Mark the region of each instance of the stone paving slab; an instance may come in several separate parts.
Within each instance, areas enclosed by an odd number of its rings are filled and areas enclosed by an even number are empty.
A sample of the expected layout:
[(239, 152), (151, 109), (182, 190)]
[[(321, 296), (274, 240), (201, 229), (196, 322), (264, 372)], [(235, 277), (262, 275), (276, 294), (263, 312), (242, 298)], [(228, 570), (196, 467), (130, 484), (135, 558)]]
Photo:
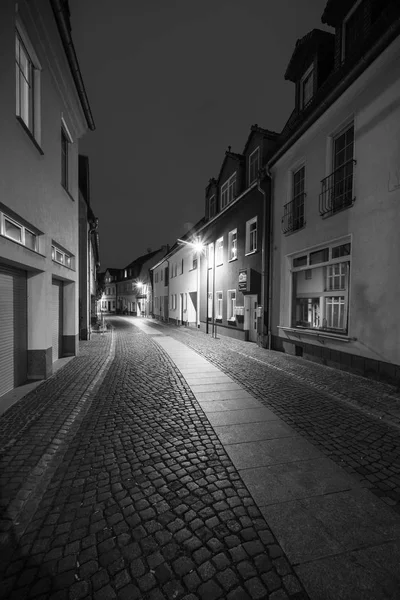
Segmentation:
[(251, 399), (254, 401), (255, 407), (259, 407), (260, 405), (258, 401), (254, 399), (252, 395), (246, 391), (238, 388), (234, 390), (202, 391), (194, 391), (192, 388), (192, 391), (199, 402), (204, 401), (218, 401), (242, 399)]
[(274, 439), (284, 437), (292, 437), (297, 435), (293, 429), (287, 426), (284, 422), (279, 419), (265, 421), (260, 423), (256, 422), (218, 426), (214, 425), (214, 429), (223, 444), (239, 444), (246, 442)]
[(261, 511), (277, 536), (290, 560), (296, 564), (318, 559), (328, 555), (374, 545), (379, 545), (387, 541), (400, 540), (400, 518), (367, 490), (359, 488), (346, 491), (301, 499), (284, 503), (261, 507)]
[(226, 382), (220, 383), (202, 384), (190, 385), (191, 389), (194, 394), (210, 392), (215, 393), (229, 391), (234, 391), (241, 392), (240, 386), (236, 383), (229, 380), (224, 381)]
[(251, 408), (228, 411), (213, 412), (207, 415), (210, 422), (214, 427), (242, 423), (256, 423), (273, 420), (280, 420), (272, 411), (264, 407), (259, 408)]
[(225, 447), (228, 454), (238, 470), (254, 467), (276, 464), (282, 464), (288, 462), (304, 460), (315, 458), (321, 458), (321, 453), (313, 446), (308, 442), (299, 436), (278, 439), (274, 439), (227, 445)]
[(204, 400), (198, 400), (198, 401), (204, 412), (208, 415), (211, 413), (216, 413), (236, 411), (242, 411), (247, 408), (252, 409), (258, 409), (259, 405), (258, 401), (250, 397), (248, 398), (239, 399), (231, 400), (220, 400), (222, 401), (214, 400), (210, 401)]
[(351, 489), (360, 486), (352, 477), (331, 461), (325, 457), (317, 459), (291, 462), (271, 466), (245, 469), (241, 471), (241, 476), (255, 501), (261, 508), (271, 504), (274, 504)]
[(317, 561), (300, 565), (295, 569), (305, 586), (312, 600), (381, 600), (398, 600), (400, 587), (400, 542), (396, 541), (335, 556), (329, 556)]

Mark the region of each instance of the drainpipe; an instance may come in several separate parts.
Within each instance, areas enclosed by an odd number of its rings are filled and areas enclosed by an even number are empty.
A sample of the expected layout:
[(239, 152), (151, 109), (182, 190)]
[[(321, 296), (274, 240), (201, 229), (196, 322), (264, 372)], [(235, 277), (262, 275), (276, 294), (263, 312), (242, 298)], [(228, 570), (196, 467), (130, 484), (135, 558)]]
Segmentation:
[[(92, 317), (91, 308), (91, 295), (90, 291), (91, 285), (90, 260), (91, 235), (97, 232), (98, 226), (98, 218), (96, 218), (94, 222), (94, 226), (90, 227), (88, 231), (88, 272), (89, 298), (88, 309), (89, 320), (87, 330), (87, 339), (90, 340), (91, 336), (91, 315)], [(93, 220), (92, 223), (93, 226)]]
[(263, 315), (261, 321), (261, 331), (259, 331), (258, 340), (258, 345), (263, 347), (264, 341), (265, 312), (265, 291), (266, 269), (266, 259), (265, 255), (266, 239), (266, 220), (267, 216), (266, 212), (267, 210), (266, 195), (265, 191), (261, 187), (261, 168), (258, 173), (257, 184), (257, 188), (259, 192), (263, 195), (263, 217), (262, 240), (262, 256), (261, 279), (261, 299)]
[(272, 283), (273, 261), (273, 204), (272, 200), (273, 196), (272, 187), (272, 177), (269, 166), (266, 164), (266, 174), (269, 178), (270, 182), (270, 199), (268, 215), (269, 215), (269, 237), (268, 244), (269, 242), (268, 253), (268, 290), (267, 294), (268, 298), (268, 311), (267, 315), (268, 323), (267, 327), (268, 343), (268, 349), (271, 350), (272, 344)]

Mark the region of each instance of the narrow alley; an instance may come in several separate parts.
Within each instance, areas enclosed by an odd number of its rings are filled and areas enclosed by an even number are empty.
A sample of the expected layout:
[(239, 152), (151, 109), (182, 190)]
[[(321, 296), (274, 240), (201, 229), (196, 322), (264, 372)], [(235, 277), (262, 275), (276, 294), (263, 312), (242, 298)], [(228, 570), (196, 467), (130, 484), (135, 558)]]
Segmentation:
[(81, 344), (81, 353), (66, 366), (5, 411), (0, 418), (1, 599), (33, 598), (57, 600), (100, 599), (223, 599), (320, 600), (400, 598), (400, 395), (395, 388), (228, 338), (212, 338), (193, 329), (172, 327), (146, 318), (116, 317), (109, 319), (110, 329)]

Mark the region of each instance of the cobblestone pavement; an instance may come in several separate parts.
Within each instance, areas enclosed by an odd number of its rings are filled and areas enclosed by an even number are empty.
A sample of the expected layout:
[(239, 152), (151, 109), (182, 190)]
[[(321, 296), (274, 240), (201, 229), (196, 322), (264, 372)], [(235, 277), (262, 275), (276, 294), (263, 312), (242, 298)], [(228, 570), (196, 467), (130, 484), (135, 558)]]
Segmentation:
[(197, 351), (239, 383), (266, 406), (270, 408), (282, 419), (358, 480), (364, 486), (400, 514), (400, 392), (396, 388), (311, 362), (301, 358), (260, 348), (253, 344), (219, 336), (215, 339), (194, 329), (172, 326), (147, 319), (148, 325), (177, 339)]
[(2, 502), (0, 565), (0, 598), (50, 600), (109, 599), (216, 599), (241, 600), (262, 598), (298, 600), (308, 598), (292, 568), (182, 376), (165, 352), (147, 335), (123, 320), (114, 320), (115, 353), (110, 333), (93, 341), (79, 357), (0, 418), (2, 437), (0, 458)]

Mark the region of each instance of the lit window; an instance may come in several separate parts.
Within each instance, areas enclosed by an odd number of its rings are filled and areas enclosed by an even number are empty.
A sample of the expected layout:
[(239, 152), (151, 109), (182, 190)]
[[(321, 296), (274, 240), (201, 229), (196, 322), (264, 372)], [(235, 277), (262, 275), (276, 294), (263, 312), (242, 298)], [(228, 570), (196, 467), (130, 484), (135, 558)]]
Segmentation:
[(52, 250), (51, 252), (52, 260), (69, 268), (73, 268), (73, 256), (62, 250), (56, 246), (52, 245)]
[(0, 230), (1, 234), (21, 244), (34, 251), (38, 251), (38, 236), (21, 224), (4, 214), (0, 213)]
[(221, 187), (221, 209), (225, 208), (229, 203), (233, 201), (236, 196), (236, 171)]
[(211, 242), (208, 246), (208, 269), (213, 268), (214, 254), (214, 244), (212, 243)]
[(222, 320), (223, 302), (223, 293), (222, 291), (218, 291), (217, 293), (216, 291), (216, 319)]
[(249, 185), (250, 185), (257, 180), (259, 168), (259, 148), (257, 148), (250, 154), (249, 159), (249, 176), (248, 181)]
[(220, 265), (223, 264), (223, 237), (222, 237), (218, 239), (216, 243), (216, 265)]
[(302, 109), (305, 108), (312, 99), (314, 94), (314, 68), (312, 64), (303, 76), (300, 81), (300, 106)]
[(230, 320), (235, 320), (236, 306), (236, 290), (228, 290), (227, 295), (227, 319)]
[(329, 247), (311, 252), (304, 256), (293, 259), (292, 277), (293, 281), (293, 326), (297, 328), (315, 329), (347, 334), (349, 282), (351, 251), (350, 243), (346, 243), (339, 246)]
[(257, 216), (252, 219), (246, 222), (246, 254), (248, 254), (257, 251)]
[(237, 257), (237, 229), (236, 229), (229, 232), (228, 241), (228, 260), (235, 260)]

